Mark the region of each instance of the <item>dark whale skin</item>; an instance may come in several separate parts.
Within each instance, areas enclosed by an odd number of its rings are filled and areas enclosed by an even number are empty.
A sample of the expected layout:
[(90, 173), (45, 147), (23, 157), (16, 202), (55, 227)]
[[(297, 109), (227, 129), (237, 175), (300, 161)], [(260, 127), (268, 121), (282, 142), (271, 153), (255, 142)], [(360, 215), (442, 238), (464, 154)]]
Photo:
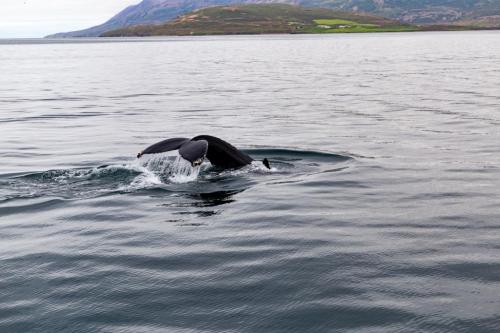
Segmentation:
[(143, 155), (148, 154), (152, 154), (165, 152), (179, 149), (182, 145), (189, 141), (189, 139), (187, 138), (170, 138), (172, 139), (167, 139), (160, 142), (154, 144), (148, 147), (141, 152), (137, 155), (137, 158), (139, 158)]
[(213, 136), (207, 135), (201, 135), (193, 138), (192, 141), (198, 141), (203, 140), (208, 142), (208, 149), (206, 157), (210, 162), (214, 166), (226, 169), (233, 168), (240, 168), (247, 165), (251, 164), (253, 160), (252, 158), (243, 152), (222, 139)]
[(194, 166), (200, 165), (203, 161), (207, 153), (208, 147), (208, 143), (204, 139), (199, 141), (189, 141), (183, 144), (179, 149), (179, 153), (184, 159), (188, 161)]
[(150, 154), (161, 153), (174, 150), (179, 150), (179, 154), (194, 165), (200, 164), (206, 156), (212, 165), (219, 168), (228, 169), (234, 169), (243, 167), (252, 163), (253, 159), (248, 155), (222, 139), (208, 135), (200, 135), (191, 139), (183, 138), (174, 138), (163, 140), (148, 147), (137, 155), (138, 158), (146, 154)]

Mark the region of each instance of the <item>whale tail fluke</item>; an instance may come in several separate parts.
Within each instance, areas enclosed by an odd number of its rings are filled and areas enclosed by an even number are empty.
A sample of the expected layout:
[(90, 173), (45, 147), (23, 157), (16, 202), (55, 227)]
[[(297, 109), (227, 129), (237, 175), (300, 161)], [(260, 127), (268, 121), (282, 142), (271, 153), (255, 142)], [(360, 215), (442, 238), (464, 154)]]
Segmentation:
[[(181, 157), (190, 162), (194, 166), (200, 165), (206, 157), (213, 166), (225, 169), (236, 169), (250, 164), (254, 161), (250, 156), (233, 146), (229, 143), (219, 138), (208, 135), (200, 135), (191, 139), (183, 138), (174, 138), (161, 141), (150, 146), (141, 152), (136, 156), (139, 158), (147, 154), (154, 154), (166, 152), (174, 150), (178, 150)], [(270, 169), (269, 161), (266, 159), (262, 162), (266, 167)]]
[(208, 147), (208, 142), (204, 140), (197, 141), (189, 141), (181, 146), (179, 152), (180, 156), (191, 163), (193, 167), (196, 166), (201, 165), (207, 153)]
[(213, 136), (207, 135), (200, 135), (191, 139), (191, 141), (196, 141), (203, 140), (208, 143), (208, 149), (206, 157), (210, 162), (213, 166), (226, 169), (233, 169), (240, 168), (249, 164), (254, 160), (245, 153), (235, 147), (229, 143), (219, 138)]
[(153, 154), (166, 152), (179, 149), (182, 146), (190, 140), (186, 138), (173, 138), (171, 139), (167, 139), (150, 146), (144, 150), (137, 154), (137, 158), (139, 158), (146, 154)]

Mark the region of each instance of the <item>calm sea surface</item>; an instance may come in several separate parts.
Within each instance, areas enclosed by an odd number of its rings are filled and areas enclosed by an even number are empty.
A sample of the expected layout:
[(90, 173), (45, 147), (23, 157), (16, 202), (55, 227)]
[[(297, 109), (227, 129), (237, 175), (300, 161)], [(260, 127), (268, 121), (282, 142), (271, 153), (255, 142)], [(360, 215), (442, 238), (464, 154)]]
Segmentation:
[[(177, 38), (83, 41), (0, 40), (0, 332), (359, 332), (500, 332), (500, 32), (463, 32), (335, 35)], [(147, 146), (168, 137), (192, 137), (199, 134), (214, 134), (245, 150), (258, 161), (268, 156), (274, 169), (267, 171), (257, 164), (235, 171), (218, 171), (205, 164), (197, 178), (187, 179), (175, 169), (168, 156), (136, 159), (135, 154)]]

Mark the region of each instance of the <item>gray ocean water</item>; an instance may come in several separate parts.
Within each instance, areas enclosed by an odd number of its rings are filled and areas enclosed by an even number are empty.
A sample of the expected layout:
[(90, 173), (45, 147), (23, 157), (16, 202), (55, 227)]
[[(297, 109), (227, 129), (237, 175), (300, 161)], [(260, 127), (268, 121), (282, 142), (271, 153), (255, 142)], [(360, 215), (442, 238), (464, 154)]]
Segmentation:
[[(449, 32), (339, 35), (208, 37), (73, 41), (2, 40), (0, 46), (0, 332), (383, 332), (500, 332), (500, 32)], [(148, 145), (169, 137), (192, 137), (201, 133), (219, 136), (258, 159), (269, 158), (273, 169), (268, 172), (257, 163), (239, 170), (219, 171), (205, 164), (196, 178), (178, 173), (168, 155), (138, 160), (134, 156)]]

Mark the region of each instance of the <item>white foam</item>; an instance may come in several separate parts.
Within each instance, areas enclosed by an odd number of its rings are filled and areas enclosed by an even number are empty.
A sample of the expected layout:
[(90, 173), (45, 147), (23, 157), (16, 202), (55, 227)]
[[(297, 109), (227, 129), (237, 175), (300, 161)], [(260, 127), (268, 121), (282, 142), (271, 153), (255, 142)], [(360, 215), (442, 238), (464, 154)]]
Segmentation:
[(242, 168), (228, 171), (227, 172), (232, 175), (237, 175), (251, 173), (271, 173), (276, 172), (279, 170), (277, 168), (273, 167), (269, 169), (260, 161), (253, 161), (252, 163)]
[(193, 167), (190, 162), (189, 162), (184, 159), (179, 155), (174, 162), (172, 166), (172, 174), (169, 178), (169, 180), (175, 183), (183, 183), (190, 182), (196, 180), (199, 174), (201, 169), (200, 165)]
[(147, 170), (144, 170), (146, 171), (141, 173), (141, 174), (134, 178), (134, 179), (130, 185), (130, 187), (135, 188), (145, 188), (159, 185), (163, 184), (162, 180), (154, 173)]
[(162, 153), (156, 154), (144, 155), (139, 159), (136, 160), (136, 163), (142, 168), (154, 172), (159, 175), (171, 173), (171, 167), (174, 159), (175, 159), (179, 156), (178, 152), (170, 152), (166, 153)]
[[(140, 173), (132, 182), (128, 187), (135, 189), (159, 186), (169, 182), (178, 184), (192, 182), (198, 179), (200, 172), (210, 166), (210, 163), (206, 162), (201, 165), (193, 167), (190, 162), (181, 157), (177, 151), (172, 152), (146, 155), (142, 157), (123, 167)], [(250, 173), (272, 173), (280, 171), (273, 166), (270, 170), (259, 161), (254, 161), (248, 166), (235, 170), (228, 170), (218, 174), (218, 176), (226, 174), (233, 175), (238, 175)], [(205, 177), (211, 178), (209, 175)]]
[(271, 173), (279, 171), (276, 167), (267, 168), (261, 161), (253, 161), (250, 165), (251, 170), (265, 173)]
[(149, 182), (155, 184), (158, 182), (162, 183), (162, 178), (175, 183), (184, 183), (196, 180), (201, 170), (201, 166), (193, 167), (190, 162), (181, 157), (177, 151), (174, 152), (146, 155), (135, 161), (140, 166), (142, 173), (146, 174)]

